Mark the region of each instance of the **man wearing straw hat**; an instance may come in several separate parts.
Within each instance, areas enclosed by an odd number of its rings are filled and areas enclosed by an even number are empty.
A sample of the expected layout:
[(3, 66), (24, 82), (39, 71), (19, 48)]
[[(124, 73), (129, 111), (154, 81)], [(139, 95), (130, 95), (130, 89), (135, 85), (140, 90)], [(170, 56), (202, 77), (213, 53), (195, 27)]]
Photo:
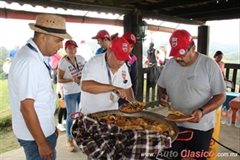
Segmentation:
[(55, 147), (58, 134), (55, 125), (54, 117), (55, 107), (55, 95), (52, 87), (49, 67), (44, 60), (44, 56), (52, 56), (57, 53), (58, 50), (63, 47), (62, 43), (64, 39), (70, 39), (72, 38), (66, 31), (65, 19), (61, 16), (49, 14), (41, 14), (36, 17), (36, 23), (30, 23), (29, 25), (31, 29), (35, 31), (33, 38), (29, 39), (26, 44), (22, 47), (14, 58), (15, 59), (10, 69), (8, 91), (9, 89), (10, 104), (12, 112), (12, 124), (13, 130), (21, 146), (23, 146), (26, 158), (28, 160), (56, 159), (56, 152)]

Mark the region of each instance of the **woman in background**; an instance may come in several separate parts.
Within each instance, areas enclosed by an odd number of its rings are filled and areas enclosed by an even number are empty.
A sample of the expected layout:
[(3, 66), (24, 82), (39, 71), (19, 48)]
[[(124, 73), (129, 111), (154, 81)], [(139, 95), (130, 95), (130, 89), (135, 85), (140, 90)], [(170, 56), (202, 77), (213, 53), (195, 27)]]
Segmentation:
[(77, 51), (77, 46), (76, 42), (72, 40), (68, 40), (65, 44), (65, 50), (67, 54), (60, 61), (58, 67), (58, 82), (62, 84), (64, 91), (64, 98), (66, 105), (67, 112), (66, 127), (66, 135), (67, 139), (66, 144), (67, 149), (71, 152), (76, 151), (76, 149), (73, 143), (73, 138), (70, 132), (73, 121), (69, 116), (79, 110), (80, 97), (81, 89), (80, 82), (82, 74), (82, 70), (85, 63), (85, 59), (81, 56), (80, 55), (76, 55)]
[(224, 78), (224, 80), (226, 80), (226, 76), (225, 78), (224, 73), (225, 64), (222, 60), (223, 56), (223, 53), (221, 51), (217, 51), (214, 55), (214, 58), (216, 62), (219, 66), (221, 70), (222, 74)]

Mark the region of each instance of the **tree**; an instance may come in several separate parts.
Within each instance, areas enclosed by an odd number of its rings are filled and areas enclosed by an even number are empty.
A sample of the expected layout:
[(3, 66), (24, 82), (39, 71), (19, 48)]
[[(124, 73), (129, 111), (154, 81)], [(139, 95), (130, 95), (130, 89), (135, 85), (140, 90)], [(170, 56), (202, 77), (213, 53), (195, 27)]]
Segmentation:
[(0, 60), (4, 60), (4, 62), (6, 58), (9, 57), (9, 49), (8, 51), (5, 47), (1, 46), (0, 49)]

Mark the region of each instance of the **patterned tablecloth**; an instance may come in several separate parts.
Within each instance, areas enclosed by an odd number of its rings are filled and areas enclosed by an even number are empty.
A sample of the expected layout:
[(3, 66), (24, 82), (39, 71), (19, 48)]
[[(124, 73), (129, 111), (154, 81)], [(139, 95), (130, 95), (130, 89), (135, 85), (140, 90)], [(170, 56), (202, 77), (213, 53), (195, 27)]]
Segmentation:
[(90, 115), (92, 114), (86, 115), (81, 114), (76, 120), (72, 127), (72, 134), (78, 146), (82, 152), (92, 159), (104, 159), (111, 160), (115, 159), (134, 160), (141, 160), (150, 155), (156, 155), (165, 148), (171, 148), (171, 138), (163, 135), (158, 132), (147, 130), (123, 130), (119, 127), (115, 125), (108, 124), (104, 121), (100, 120), (96, 120)]

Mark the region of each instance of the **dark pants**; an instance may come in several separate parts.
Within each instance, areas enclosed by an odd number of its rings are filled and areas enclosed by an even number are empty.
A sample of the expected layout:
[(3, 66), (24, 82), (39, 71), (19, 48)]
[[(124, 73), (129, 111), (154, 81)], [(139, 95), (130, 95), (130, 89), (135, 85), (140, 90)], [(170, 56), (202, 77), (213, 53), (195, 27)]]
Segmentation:
[(63, 117), (65, 121), (66, 119), (66, 114), (67, 116), (66, 112), (66, 108), (59, 108), (58, 115), (58, 123), (61, 124), (62, 124), (62, 119)]
[[(193, 158), (199, 160), (206, 160), (208, 155), (209, 145), (210, 147), (210, 141), (212, 137), (213, 129), (211, 129), (207, 131), (202, 131), (190, 129), (193, 131), (193, 137), (191, 140), (187, 141), (181, 141), (175, 140), (172, 144), (172, 148), (167, 149), (160, 153), (158, 157), (161, 158), (165, 159), (180, 160), (183, 158)], [(180, 138), (188, 138), (189, 136), (189, 134), (181, 134), (177, 137)], [(179, 127), (179, 131), (181, 132), (182, 131), (189, 130), (189, 129), (181, 127)]]
[[(65, 121), (66, 119), (67, 114), (65, 113), (67, 113), (66, 108), (60, 108), (59, 106), (58, 117), (58, 123), (61, 124), (62, 124), (62, 119), (63, 117)], [(58, 98), (60, 99), (61, 98), (61, 94), (59, 92), (58, 94)]]

